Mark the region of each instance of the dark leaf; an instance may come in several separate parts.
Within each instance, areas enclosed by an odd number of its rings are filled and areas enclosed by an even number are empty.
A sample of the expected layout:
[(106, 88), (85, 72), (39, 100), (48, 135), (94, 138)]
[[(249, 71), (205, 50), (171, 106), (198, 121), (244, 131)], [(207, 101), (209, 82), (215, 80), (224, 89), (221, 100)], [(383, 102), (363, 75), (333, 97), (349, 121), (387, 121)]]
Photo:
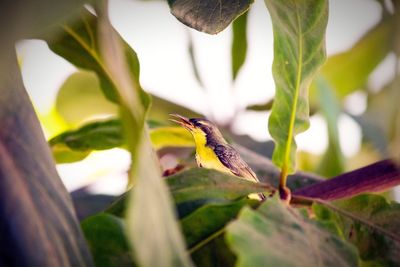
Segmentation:
[(199, 31), (201, 31), (210, 34), (216, 34), (223, 30), (236, 18), (246, 11), (253, 2), (253, 0), (237, 0), (239, 1), (225, 0), (218, 1), (210, 0), (168, 0), (171, 9), (171, 13), (180, 21), (184, 24)]
[(192, 253), (192, 258), (196, 266), (207, 267), (231, 267), (235, 266), (236, 259), (236, 255), (231, 251), (227, 245), (223, 235), (222, 234), (217, 237), (206, 244), (202, 247)]
[(84, 220), (81, 225), (87, 241), (91, 250), (95, 263), (97, 267), (135, 266), (132, 257), (131, 249), (125, 234), (125, 224), (123, 220), (110, 214), (100, 213), (100, 214), (90, 217)]

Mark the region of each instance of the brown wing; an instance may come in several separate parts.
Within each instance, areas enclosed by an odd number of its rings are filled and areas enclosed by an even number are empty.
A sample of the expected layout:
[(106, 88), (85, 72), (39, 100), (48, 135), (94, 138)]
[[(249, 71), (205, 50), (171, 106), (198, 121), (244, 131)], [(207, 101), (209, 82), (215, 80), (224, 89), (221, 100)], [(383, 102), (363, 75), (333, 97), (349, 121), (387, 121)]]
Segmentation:
[(259, 181), (256, 175), (250, 168), (247, 163), (242, 160), (239, 154), (235, 149), (228, 145), (223, 144), (219, 144), (213, 149), (221, 163), (229, 169), (234, 175), (250, 180), (255, 181)]

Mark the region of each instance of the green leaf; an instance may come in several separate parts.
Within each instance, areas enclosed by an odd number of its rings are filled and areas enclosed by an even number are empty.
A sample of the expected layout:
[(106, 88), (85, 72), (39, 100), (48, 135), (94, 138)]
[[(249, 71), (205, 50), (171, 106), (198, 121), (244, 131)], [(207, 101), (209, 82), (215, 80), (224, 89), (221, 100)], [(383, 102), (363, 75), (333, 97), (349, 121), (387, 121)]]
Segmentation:
[[(55, 159), (57, 163), (67, 163), (82, 160), (94, 150), (104, 150), (113, 148), (126, 146), (126, 141), (123, 135), (123, 127), (121, 121), (118, 119), (112, 119), (110, 120), (100, 121), (89, 123), (76, 130), (67, 131), (50, 139), (49, 144), (52, 150)], [(194, 147), (194, 142), (190, 133), (182, 127), (160, 127), (149, 130), (149, 131), (152, 144), (154, 149), (161, 149), (167, 147)]]
[(100, 214), (92, 216), (84, 220), (81, 225), (95, 262), (97, 267), (131, 266), (135, 266), (132, 257), (131, 249), (128, 243), (128, 241), (125, 235), (125, 224), (122, 219), (106, 213), (100, 213)]
[(236, 266), (305, 266), (358, 266), (358, 259), (356, 249), (345, 242), (335, 234), (328, 230), (322, 225), (305, 218), (296, 210), (285, 205), (279, 200), (275, 198), (264, 202), (256, 211), (246, 207), (241, 211), (237, 220), (228, 225), (226, 237), (228, 244), (237, 255), (238, 259)]
[(317, 172), (321, 175), (327, 177), (332, 177), (340, 174), (344, 172), (345, 167), (343, 154), (341, 150), (340, 143), (340, 139), (338, 129), (338, 121), (341, 111), (341, 107), (337, 99), (335, 94), (330, 86), (327, 81), (321, 77), (316, 78), (317, 93), (320, 106), (320, 110), (326, 121), (328, 130), (328, 147), (324, 154), (320, 163), (319, 164)]
[(232, 72), (233, 80), (236, 80), (237, 75), (244, 63), (246, 58), (247, 50), (247, 24), (248, 12), (246, 12), (237, 18), (232, 24), (233, 36), (231, 49), (232, 67)]
[(246, 196), (251, 193), (264, 192), (272, 193), (274, 190), (269, 184), (256, 183), (228, 174), (211, 169), (199, 168), (195, 168), (177, 174), (167, 178), (168, 184), (173, 195), (176, 203), (178, 205), (182, 203), (196, 200), (207, 199), (234, 200)]
[(253, 2), (253, 0), (240, 0), (236, 1), (224, 0), (219, 1), (209, 0), (168, 0), (171, 9), (171, 13), (180, 21), (184, 24), (199, 31), (201, 31), (210, 34), (216, 34), (223, 30), (236, 18), (245, 12)]
[(276, 88), (276, 94), (269, 122), (269, 130), (276, 144), (273, 156), (274, 163), (282, 169), (283, 177), (295, 171), (295, 156), (296, 144), (294, 139), (295, 135), (306, 130), (309, 125), (308, 87), (319, 68), (325, 60), (325, 32), (328, 16), (328, 5), (327, 1), (316, 0), (312, 1), (289, 1), (265, 0), (273, 22), (274, 38), (274, 53), (273, 72)]
[(384, 19), (362, 37), (352, 48), (345, 52), (329, 57), (326, 63), (321, 70), (321, 74), (335, 90), (338, 97), (342, 98), (350, 93), (362, 88), (365, 84), (370, 74), (376, 67), (386, 56), (390, 52), (393, 47), (393, 32), (395, 28), (395, 20), (390, 17)]
[[(61, 56), (79, 68), (87, 70), (94, 71), (97, 75), (100, 83), (100, 87), (108, 100), (118, 103), (121, 97), (118, 94), (117, 85), (113, 78), (111, 73), (108, 68), (100, 51), (100, 45), (97, 38), (98, 33), (96, 26), (97, 20), (95, 16), (85, 9), (83, 9), (78, 20), (73, 23), (63, 25), (62, 30), (58, 35), (45, 37), (49, 47), (54, 53)], [(141, 100), (147, 107), (149, 104), (149, 100), (147, 95), (140, 89), (139, 80), (139, 64), (137, 56), (133, 49), (129, 47), (128, 43), (123, 42), (122, 47), (125, 58), (125, 63), (132, 74), (131, 77), (133, 83), (138, 87)]]
[(101, 53), (105, 60), (108, 72), (117, 86), (115, 87), (120, 97), (121, 105), (121, 117), (124, 128), (128, 148), (131, 154), (132, 162), (129, 178), (131, 185), (135, 184), (132, 190), (127, 216), (127, 231), (137, 263), (141, 266), (163, 266), (168, 267), (183, 266), (191, 267), (192, 263), (185, 249), (184, 241), (177, 223), (171, 197), (165, 184), (161, 177), (161, 172), (158, 160), (151, 146), (147, 128), (145, 124), (149, 101), (140, 87), (138, 73), (132, 72), (131, 62), (132, 56), (128, 54), (122, 39), (112, 27), (108, 17), (107, 1), (97, 8), (99, 18), (98, 27)]
[(347, 200), (337, 201), (332, 203), (326, 202), (318, 203), (334, 212), (330, 212), (318, 205), (314, 209), (317, 216), (321, 219), (335, 221), (341, 230), (344, 237), (358, 248), (361, 258), (368, 261), (373, 260), (385, 266), (399, 266), (400, 262), (399, 253), (400, 255), (400, 203), (388, 202), (382, 197), (377, 195), (362, 195)]
[[(168, 177), (165, 180), (173, 197), (178, 210), (178, 214), (181, 219), (205, 204), (217, 203), (222, 204), (229, 204), (252, 193), (262, 192), (273, 193), (274, 189), (267, 184), (256, 183), (234, 176), (211, 169), (199, 168), (193, 168)], [(113, 214), (120, 216), (123, 214), (126, 208), (126, 201), (127, 195), (124, 195), (110, 207), (108, 211)]]
[(106, 99), (102, 93), (98, 77), (93, 71), (79, 71), (72, 74), (68, 77), (60, 88), (57, 95), (55, 106), (57, 111), (63, 118), (67, 122), (71, 125), (76, 126), (89, 119), (94, 117), (105, 116), (109, 116), (111, 115), (116, 116), (118, 112), (118, 107)]
[(1, 128), (0, 135), (0, 229), (1, 242), (6, 245), (0, 252), (0, 265), (5, 266), (93, 266), (92, 259), (78, 223), (69, 195), (58, 175), (52, 159), (40, 125), (28, 96), (24, 88), (17, 61), (14, 43), (1, 43), (2, 46), (8, 45), (6, 49), (0, 51), (1, 58), (0, 65), (0, 124)]

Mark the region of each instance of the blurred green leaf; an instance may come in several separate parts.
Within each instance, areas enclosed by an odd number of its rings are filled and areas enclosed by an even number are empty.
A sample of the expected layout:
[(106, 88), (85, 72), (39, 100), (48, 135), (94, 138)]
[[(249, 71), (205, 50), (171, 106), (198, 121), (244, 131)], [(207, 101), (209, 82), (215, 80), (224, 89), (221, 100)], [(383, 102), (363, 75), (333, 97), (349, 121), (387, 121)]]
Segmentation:
[(325, 32), (328, 15), (328, 2), (318, 0), (310, 1), (290, 1), (264, 0), (272, 18), (274, 34), (274, 53), (273, 72), (276, 88), (276, 94), (269, 122), (269, 131), (276, 143), (272, 161), (282, 169), (282, 177), (286, 177), (287, 173), (293, 173), (295, 169), (295, 159), (296, 145), (294, 137), (308, 128), (309, 122), (308, 88), (314, 76), (325, 59)]
[(233, 80), (235, 80), (239, 72), (245, 61), (247, 52), (247, 24), (248, 12), (246, 12), (237, 18), (232, 24), (233, 36), (231, 49), (232, 67), (232, 74)]
[[(189, 30), (188, 33), (188, 51), (192, 68), (194, 75), (196, 79), (201, 87), (204, 87), (204, 85), (200, 76), (200, 75), (196, 58), (194, 52), (193, 38), (191, 36)], [(179, 112), (178, 114), (180, 114)]]
[(84, 220), (81, 224), (81, 226), (93, 256), (95, 263), (97, 267), (135, 266), (132, 257), (131, 250), (125, 235), (125, 224), (122, 219), (106, 213), (100, 213), (100, 214), (92, 216)]
[(358, 266), (358, 256), (355, 248), (341, 239), (340, 237), (328, 230), (322, 225), (305, 218), (296, 210), (284, 205), (277, 197), (264, 202), (256, 211), (246, 207), (240, 212), (238, 219), (228, 225), (226, 237), (228, 244), (237, 255), (238, 259), (236, 266), (336, 266)]
[[(56, 136), (49, 140), (49, 144), (52, 150), (55, 159), (57, 163), (67, 163), (82, 160), (94, 150), (104, 150), (119, 147), (126, 147), (126, 142), (123, 136), (123, 127), (121, 121), (118, 119), (112, 119), (110, 120), (100, 121), (89, 123), (76, 130), (68, 131)], [(161, 149), (167, 147), (194, 147), (194, 142), (190, 133), (185, 129), (181, 127), (159, 127), (149, 130), (149, 131), (152, 144), (155, 149)]]
[(253, 0), (240, 0), (236, 1), (224, 0), (219, 1), (207, 0), (167, 0), (171, 9), (171, 13), (182, 23), (196, 30), (210, 34), (216, 34), (223, 30), (236, 18), (245, 12), (253, 2)]
[(394, 202), (388, 203), (382, 196), (374, 195), (362, 195), (346, 200), (338, 201), (331, 203), (322, 202), (314, 207), (315, 214), (322, 220), (330, 220), (335, 221), (341, 230), (344, 237), (358, 248), (362, 259), (376, 261), (385, 266), (399, 266), (400, 262), (399, 253), (400, 255), (400, 204)]
[(317, 94), (320, 106), (320, 110), (327, 124), (328, 132), (328, 147), (324, 154), (320, 163), (319, 164), (317, 171), (320, 175), (327, 177), (332, 177), (340, 174), (344, 172), (344, 157), (342, 151), (341, 152), (340, 139), (338, 129), (338, 120), (341, 112), (341, 108), (339, 103), (332, 89), (326, 80), (321, 77), (316, 78)]
[[(78, 126), (89, 119), (107, 116), (118, 115), (118, 106), (106, 100), (103, 94), (102, 94), (99, 81), (94, 72), (84, 71), (79, 71), (70, 75), (58, 91), (56, 102), (56, 108), (59, 114), (70, 124), (74, 126)], [(189, 117), (200, 117), (199, 114), (189, 109), (161, 98), (153, 95), (152, 98), (152, 104), (148, 116), (151, 119), (162, 121), (166, 121), (170, 118), (168, 113), (177, 113)]]
[(56, 102), (56, 109), (61, 116), (71, 125), (76, 126), (80, 125), (84, 121), (93, 117), (104, 116), (117, 115), (118, 111), (118, 106), (108, 101), (107, 101), (101, 91), (99, 80), (94, 72), (88, 71), (78, 71), (78, 72), (71, 74), (65, 81), (58, 91)]
[[(394, 158), (399, 160), (400, 136), (400, 112), (398, 108), (398, 102), (400, 98), (400, 92), (399, 88), (400, 84), (400, 76), (397, 76), (386, 86), (382, 90), (375, 94), (371, 93), (368, 97), (368, 104), (366, 112), (362, 116), (363, 120), (376, 127), (377, 127), (378, 132), (373, 132), (377, 135), (370, 138), (372, 144), (378, 145), (377, 148), (381, 148), (386, 143), (382, 143), (382, 141), (386, 141), (388, 145), (384, 151)], [(378, 133), (383, 134), (383, 136)]]
[(171, 197), (166, 186), (161, 178), (161, 172), (158, 160), (151, 146), (146, 121), (146, 117), (149, 106), (148, 96), (144, 93), (139, 84), (138, 67), (132, 69), (132, 63), (139, 62), (131, 60), (134, 52), (126, 49), (126, 45), (112, 26), (108, 16), (108, 5), (107, 0), (98, 6), (97, 13), (99, 17), (98, 26), (101, 53), (104, 57), (108, 72), (117, 86), (115, 87), (120, 97), (121, 105), (121, 117), (128, 148), (131, 154), (132, 163), (129, 176), (130, 185), (134, 184), (127, 214), (127, 231), (129, 239), (132, 245), (135, 259), (140, 266), (162, 266), (169, 267), (182, 266), (189, 267), (193, 265), (185, 249), (184, 240), (176, 220)]
[(272, 99), (270, 100), (264, 104), (259, 104), (251, 105), (246, 108), (246, 110), (261, 111), (267, 111), (271, 110), (271, 109), (273, 105), (274, 99)]
[(1, 47), (5, 49), (0, 50), (0, 124), (1, 128), (0, 139), (0, 237), (3, 247), (0, 251), (0, 266), (93, 266), (92, 259), (76, 217), (70, 197), (57, 173), (37, 117), (24, 87), (15, 52), (15, 43), (2, 43)]
[(362, 88), (365, 84), (370, 74), (376, 67), (386, 56), (390, 52), (393, 47), (393, 32), (395, 28), (394, 18), (388, 17), (379, 22), (375, 27), (370, 30), (350, 49), (345, 52), (329, 57), (326, 63), (321, 70), (321, 74), (335, 90), (338, 97), (342, 98), (350, 93)]

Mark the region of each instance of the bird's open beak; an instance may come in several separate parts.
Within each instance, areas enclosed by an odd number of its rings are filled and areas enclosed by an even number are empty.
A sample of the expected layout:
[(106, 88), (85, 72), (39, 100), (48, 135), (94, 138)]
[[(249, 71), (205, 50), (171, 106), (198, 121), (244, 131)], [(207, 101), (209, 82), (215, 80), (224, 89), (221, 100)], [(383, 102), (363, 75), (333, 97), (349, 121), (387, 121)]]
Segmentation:
[(190, 130), (194, 129), (193, 125), (188, 118), (182, 116), (177, 114), (171, 114), (169, 115), (175, 118), (173, 119), (169, 119), (169, 120), (179, 124), (189, 130)]

